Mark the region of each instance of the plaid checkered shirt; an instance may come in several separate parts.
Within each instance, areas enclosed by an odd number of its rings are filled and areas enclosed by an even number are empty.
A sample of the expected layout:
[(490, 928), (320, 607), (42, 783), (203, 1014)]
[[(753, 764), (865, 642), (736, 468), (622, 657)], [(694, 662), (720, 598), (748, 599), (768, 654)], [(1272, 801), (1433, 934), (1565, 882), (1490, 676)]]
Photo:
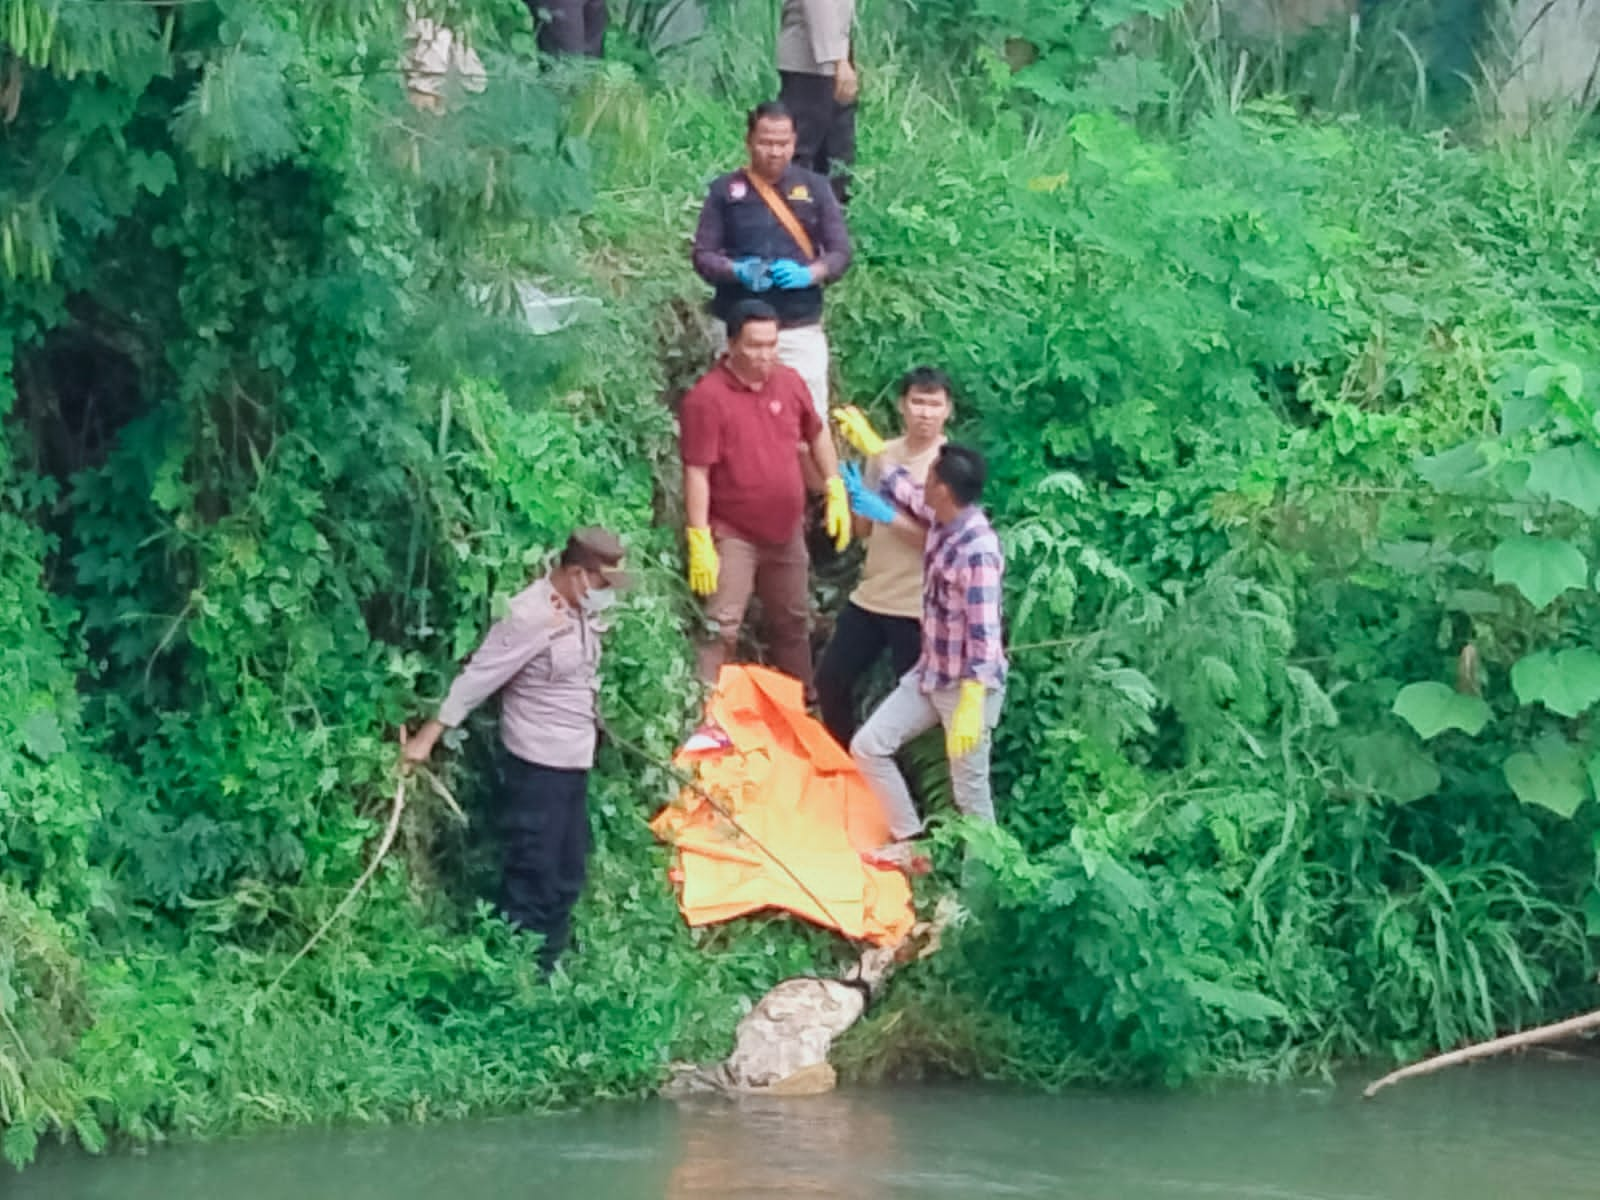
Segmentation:
[(924, 553), (921, 653), (914, 670), (922, 693), (955, 687), (966, 680), (977, 680), (992, 690), (1002, 686), (1008, 666), (1002, 646), (1001, 602), (1003, 557), (998, 538), (984, 513), (976, 505), (968, 506), (948, 524), (938, 524), (920, 486), (902, 466), (886, 474), (880, 485), (880, 493), (930, 527)]

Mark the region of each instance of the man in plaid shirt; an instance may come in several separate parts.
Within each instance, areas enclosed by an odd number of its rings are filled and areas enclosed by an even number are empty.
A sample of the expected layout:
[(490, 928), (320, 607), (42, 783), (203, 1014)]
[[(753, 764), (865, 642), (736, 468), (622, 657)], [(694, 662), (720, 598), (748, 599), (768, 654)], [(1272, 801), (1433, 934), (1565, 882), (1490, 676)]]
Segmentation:
[(933, 463), (925, 486), (918, 486), (902, 466), (886, 475), (877, 494), (867, 489), (853, 465), (844, 472), (853, 510), (860, 516), (885, 524), (914, 522), (926, 529), (920, 658), (856, 734), (849, 748), (860, 770), (884, 806), (894, 838), (901, 842), (918, 834), (923, 825), (893, 756), (907, 741), (939, 723), (945, 730), (955, 803), (962, 812), (993, 821), (994, 811), (989, 778), (991, 732), (1001, 712), (1007, 666), (1002, 645), (1001, 604), (1003, 557), (997, 536), (978, 503), (987, 473), (982, 455), (970, 448), (947, 443)]

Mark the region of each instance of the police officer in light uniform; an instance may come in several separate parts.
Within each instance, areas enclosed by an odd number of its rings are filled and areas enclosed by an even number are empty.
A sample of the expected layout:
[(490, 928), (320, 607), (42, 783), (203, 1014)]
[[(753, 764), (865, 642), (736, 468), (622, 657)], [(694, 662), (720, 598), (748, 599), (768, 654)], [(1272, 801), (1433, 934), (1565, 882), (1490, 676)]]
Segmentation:
[(498, 815), (503, 837), (502, 911), (512, 925), (541, 935), (540, 964), (548, 974), (569, 941), (571, 913), (584, 885), (589, 841), (587, 783), (597, 744), (600, 636), (617, 589), (632, 585), (622, 568), (623, 546), (613, 533), (594, 526), (575, 531), (550, 572), (512, 598), (506, 616), (495, 623), (453, 683), (436, 716), (405, 741), (402, 760), (408, 765), (426, 762), (443, 730), (461, 725), (472, 710), (493, 695), (501, 695), (500, 738), (505, 752), (501, 764)]
[(797, 132), (796, 162), (829, 179), (841, 204), (846, 202), (846, 173), (855, 160), (857, 102), (860, 84), (853, 56), (852, 31), (856, 13), (855, 0), (783, 0), (776, 58), (781, 80), (780, 99), (795, 117)]

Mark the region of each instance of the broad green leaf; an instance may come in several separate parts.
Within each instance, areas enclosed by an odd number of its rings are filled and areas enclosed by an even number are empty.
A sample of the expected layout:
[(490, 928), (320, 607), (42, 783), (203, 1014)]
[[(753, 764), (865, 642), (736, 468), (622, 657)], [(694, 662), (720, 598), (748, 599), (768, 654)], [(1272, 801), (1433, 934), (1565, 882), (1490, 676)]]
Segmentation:
[(1529, 394), (1520, 387), (1512, 386), (1503, 388), (1500, 404), (1501, 414), (1500, 428), (1504, 435), (1511, 436), (1537, 426), (1547, 420), (1551, 412), (1549, 401), (1541, 394)]
[(46, 710), (32, 712), (22, 723), (20, 731), (23, 746), (37, 759), (46, 760), (66, 750), (66, 745), (56, 714)]
[(1506, 611), (1507, 601), (1502, 594), (1480, 589), (1461, 588), (1447, 591), (1441, 599), (1446, 608), (1474, 615), (1501, 615)]
[(183, 478), (183, 462), (173, 459), (162, 464), (157, 470), (150, 494), (152, 502), (165, 511), (175, 513), (185, 506), (191, 493)]
[(1343, 745), (1344, 756), (1352, 779), (1358, 784), (1399, 804), (1407, 804), (1434, 794), (1440, 786), (1441, 776), (1434, 759), (1416, 744), (1414, 738), (1395, 729), (1381, 729), (1348, 740)]
[(1162, 101), (1176, 89), (1160, 61), (1129, 54), (1101, 60), (1084, 82), (1069, 93), (1071, 100), (1133, 115), (1144, 106)]
[(1395, 540), (1375, 544), (1371, 553), (1374, 560), (1402, 572), (1417, 574), (1451, 565), (1456, 559), (1447, 546), (1437, 541), (1418, 539)]
[(1447, 729), (1456, 729), (1475, 737), (1480, 732), (1490, 717), (1490, 708), (1481, 698), (1460, 693), (1439, 682), (1421, 682), (1408, 685), (1401, 690), (1394, 702), (1392, 711), (1411, 726), (1423, 739), (1431, 739)]
[(1491, 562), (1495, 584), (1515, 586), (1536, 609), (1543, 610), (1565, 590), (1585, 588), (1588, 577), (1587, 560), (1575, 545), (1562, 540), (1517, 536), (1500, 543), (1493, 552)]
[(1524, 386), (1525, 393), (1529, 395), (1547, 396), (1553, 388), (1573, 399), (1580, 397), (1583, 391), (1583, 381), (1581, 369), (1575, 363), (1563, 361), (1552, 365), (1548, 364), (1538, 366), (1529, 371)]
[(1423, 479), (1437, 490), (1448, 494), (1477, 491), (1481, 489), (1483, 479), (1488, 469), (1478, 442), (1469, 442), (1435, 455), (1419, 458), (1413, 462), (1414, 468)]
[(1290, 1014), (1282, 1003), (1257, 991), (1239, 988), (1194, 978), (1190, 984), (1191, 990), (1202, 1003), (1238, 1020), (1257, 1021), (1287, 1020)]
[(1565, 649), (1556, 653), (1544, 651), (1520, 659), (1511, 669), (1511, 681), (1519, 700), (1526, 704), (1541, 703), (1552, 711), (1569, 718), (1576, 717), (1600, 700), (1600, 654), (1586, 647)]
[(176, 169), (172, 159), (165, 152), (157, 151), (148, 154), (132, 149), (128, 154), (126, 162), (130, 182), (136, 187), (158, 196), (177, 181)]
[(1546, 808), (1560, 816), (1570, 818), (1582, 804), (1587, 795), (1585, 767), (1575, 749), (1560, 736), (1541, 737), (1530, 750), (1513, 753), (1504, 761), (1504, 772), (1508, 783), (1521, 802)]
[(1082, 890), (1077, 880), (1063, 876), (1053, 880), (1045, 892), (1044, 903), (1052, 907), (1068, 907), (1075, 903)]
[(1582, 908), (1585, 918), (1586, 932), (1589, 937), (1600, 937), (1600, 890), (1591, 889), (1585, 899)]
[(1538, 452), (1532, 460), (1527, 487), (1536, 496), (1568, 504), (1589, 516), (1600, 514), (1600, 450), (1586, 442), (1572, 445), (1549, 447)]

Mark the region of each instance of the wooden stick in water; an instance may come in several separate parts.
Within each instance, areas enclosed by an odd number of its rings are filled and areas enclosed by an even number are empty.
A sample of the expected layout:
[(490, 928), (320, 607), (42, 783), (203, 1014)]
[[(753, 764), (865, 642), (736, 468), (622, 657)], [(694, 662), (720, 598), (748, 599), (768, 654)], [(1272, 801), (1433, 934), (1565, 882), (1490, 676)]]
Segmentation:
[(1600, 1009), (1586, 1014), (1518, 1033), (1471, 1045), (1423, 1060), (1397, 1070), (1375, 1081), (1364, 1090), (1363, 1098), (1370, 1098), (1384, 1088), (1406, 1079), (1433, 1073), (1458, 1064), (1497, 1055), (1505, 1052), (1559, 1040), (1600, 1027)]

